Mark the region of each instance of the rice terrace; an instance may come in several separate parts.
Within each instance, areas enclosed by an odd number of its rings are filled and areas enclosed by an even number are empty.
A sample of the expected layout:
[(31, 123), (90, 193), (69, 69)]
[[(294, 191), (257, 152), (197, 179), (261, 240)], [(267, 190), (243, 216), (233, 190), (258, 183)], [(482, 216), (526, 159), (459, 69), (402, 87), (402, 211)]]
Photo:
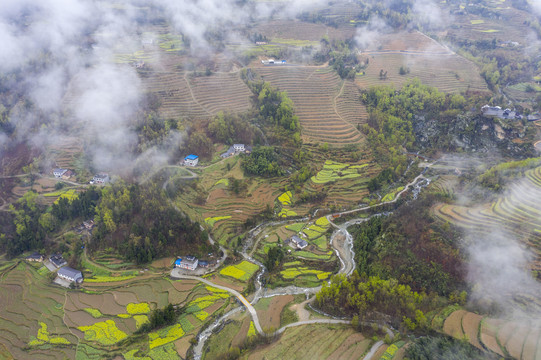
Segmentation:
[(537, 2), (501, 0), (459, 1), (290, 0), (200, 1), (105, 0), (95, 1), (28, 0), (0, 5), (0, 256), (0, 359), (152, 360), (313, 359), (390, 360), (413, 359), (541, 359), (541, 61), (541, 8)]

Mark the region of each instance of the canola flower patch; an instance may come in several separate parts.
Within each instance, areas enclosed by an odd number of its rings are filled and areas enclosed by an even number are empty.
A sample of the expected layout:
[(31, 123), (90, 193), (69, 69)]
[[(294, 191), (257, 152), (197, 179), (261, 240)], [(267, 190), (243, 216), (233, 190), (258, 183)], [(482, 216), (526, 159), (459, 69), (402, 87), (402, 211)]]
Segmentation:
[(136, 322), (136, 328), (138, 329), (144, 324), (149, 322), (148, 316), (146, 315), (134, 315), (133, 317)]
[(67, 198), (70, 202), (77, 198), (78, 196), (75, 190), (76, 189), (72, 189), (68, 190), (59, 196), (58, 199), (53, 203), (57, 204), (61, 198)]
[(172, 342), (182, 337), (185, 333), (180, 324), (176, 324), (171, 326), (167, 327), (156, 332), (149, 333), (149, 348), (152, 349), (159, 346)]
[(83, 332), (85, 340), (90, 341), (94, 341), (99, 343), (103, 345), (111, 345), (116, 343), (126, 338), (127, 338), (127, 334), (117, 328), (116, 323), (112, 320), (108, 320), (96, 323), (90, 326), (80, 326), (76, 328)]
[(311, 181), (316, 184), (324, 184), (329, 182), (333, 182), (338, 180), (352, 178), (357, 178), (363, 176), (357, 172), (368, 164), (350, 166), (349, 164), (334, 162), (330, 160), (327, 160), (324, 165), (322, 170), (319, 171), (316, 175), (311, 178)]
[(85, 278), (85, 282), (90, 283), (94, 283), (113, 282), (117, 282), (131, 279), (135, 277), (135, 275), (129, 275), (125, 276), (95, 276), (91, 278)]
[(254, 336), (256, 335), (256, 331), (255, 326), (252, 320), (250, 323), (250, 324), (247, 335), (249, 337)]
[(231, 265), (221, 270), (220, 274), (234, 278), (241, 281), (246, 281), (258, 270), (258, 266), (247, 261), (243, 261), (239, 264), (235, 265)]
[(310, 274), (316, 275), (316, 276), (319, 280), (323, 280), (328, 278), (331, 273), (329, 272), (324, 272), (320, 270), (309, 269), (304, 267), (300, 267), (302, 268), (289, 268), (285, 270), (281, 271), (281, 274), (284, 279), (293, 279), (299, 276), (304, 275), (312, 275)]
[(283, 208), (278, 215), (278, 216), (283, 218), (288, 217), (296, 216), (298, 215), (295, 211)]
[(55, 345), (60, 344), (67, 345), (72, 344), (68, 340), (62, 337), (51, 337), (48, 331), (47, 324), (43, 322), (39, 322), (40, 327), (37, 334), (36, 338), (31, 339), (28, 344), (30, 347), (41, 346), (39, 345), (50, 344)]
[(215, 184), (215, 186), (217, 186), (221, 184), (222, 184), (227, 187), (228, 185), (229, 187), (229, 180), (224, 178), (225, 179), (222, 179), (218, 180)]
[(88, 313), (93, 317), (95, 318), (99, 318), (103, 316), (103, 315), (98, 309), (90, 308), (83, 308), (84, 311)]
[(125, 360), (152, 360), (152, 358), (148, 356), (136, 356), (135, 354), (139, 352), (139, 349), (134, 349), (122, 354)]
[(291, 191), (286, 191), (288, 192), (285, 192), (278, 197), (278, 199), (282, 205), (291, 205), (292, 199), (292, 195)]
[(209, 315), (210, 314), (205, 311), (201, 310), (202, 311), (195, 312), (193, 315), (198, 319), (201, 321), (202, 321), (206, 320)]
[(381, 360), (392, 360), (398, 350), (405, 344), (403, 341), (400, 341), (395, 344), (390, 345), (380, 359)]
[(387, 194), (382, 198), (382, 202), (385, 202), (394, 200), (396, 196), (396, 194), (404, 189), (404, 187), (400, 187)]
[(126, 307), (127, 312), (132, 315), (139, 314), (145, 314), (151, 311), (148, 303), (129, 303)]
[(218, 216), (216, 217), (208, 217), (204, 219), (205, 223), (211, 227), (213, 227), (216, 222), (223, 220), (229, 219), (232, 217), (230, 216)]
[(324, 216), (319, 218), (318, 218), (315, 223), (317, 225), (321, 227), (328, 227), (329, 225), (330, 224), (328, 218)]

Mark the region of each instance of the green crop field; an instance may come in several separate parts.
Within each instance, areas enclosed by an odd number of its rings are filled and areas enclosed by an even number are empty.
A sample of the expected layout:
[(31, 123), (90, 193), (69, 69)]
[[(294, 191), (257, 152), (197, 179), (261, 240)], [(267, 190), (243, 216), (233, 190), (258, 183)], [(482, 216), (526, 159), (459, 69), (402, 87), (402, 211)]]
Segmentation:
[[(0, 303), (5, 311), (0, 314), (0, 321), (4, 324), (0, 330), (0, 342), (13, 357), (19, 359), (46, 359), (62, 357), (71, 359), (104, 358), (108, 347), (118, 343), (129, 336), (149, 318), (147, 316), (151, 309), (164, 307), (169, 303), (185, 305), (192, 310), (181, 317), (178, 323), (151, 334), (143, 340), (152, 352), (164, 352), (171, 351), (167, 344), (172, 344), (188, 334), (196, 334), (213, 313), (228, 304), (230, 295), (220, 290), (186, 281), (173, 281), (160, 277), (149, 280), (134, 281), (120, 288), (101, 291), (72, 291), (51, 285), (45, 276), (41, 275), (31, 266), (21, 262), (16, 267), (4, 269), (0, 278)], [(122, 349), (127, 352), (132, 350)]]

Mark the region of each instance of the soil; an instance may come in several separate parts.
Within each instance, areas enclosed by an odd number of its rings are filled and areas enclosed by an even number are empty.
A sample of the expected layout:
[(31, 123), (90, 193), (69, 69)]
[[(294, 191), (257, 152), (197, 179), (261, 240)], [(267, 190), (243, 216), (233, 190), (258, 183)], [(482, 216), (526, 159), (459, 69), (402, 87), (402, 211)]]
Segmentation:
[(280, 327), (280, 316), (285, 306), (294, 300), (294, 295), (285, 295), (283, 296), (277, 296), (273, 297), (269, 305), (268, 309), (263, 311), (259, 310), (258, 314), (260, 321), (261, 326), (263, 329), (268, 328), (276, 328), (276, 329)]
[(237, 283), (229, 282), (225, 280), (218, 276), (214, 275), (211, 279), (208, 279), (212, 282), (218, 285), (219, 285), (231, 288), (237, 291), (241, 291), (245, 288), (243, 286)]
[(195, 336), (191, 335), (187, 335), (174, 342), (176, 351), (181, 357), (181, 358), (185, 359), (188, 351), (191, 345), (190, 340)]
[(352, 347), (357, 343), (361, 342), (364, 338), (362, 334), (358, 333), (357, 333), (348, 337), (329, 357), (328, 360), (339, 360), (343, 359), (343, 356), (346, 351)]
[(536, 349), (538, 345), (538, 340), (541, 333), (541, 328), (533, 328), (528, 335), (524, 343), (522, 354), (522, 360), (536, 360)]
[(482, 320), (482, 316), (469, 312), (462, 317), (462, 327), (470, 343), (474, 346), (480, 349), (483, 349), (478, 339), (478, 333), (480, 321)]
[(454, 312), (445, 320), (443, 328), (444, 333), (445, 333), (458, 339), (462, 339), (464, 335), (462, 328), (462, 317), (468, 313), (464, 310), (458, 310)]
[(136, 295), (134, 293), (121, 291), (115, 291), (113, 294), (115, 302), (119, 304), (125, 306), (130, 303), (137, 303), (139, 302)]
[(485, 319), (481, 329), (481, 336), (480, 334), (481, 341), (487, 348), (495, 353), (499, 354), (500, 356), (504, 356), (504, 354), (497, 342), (496, 337), (499, 328), (504, 322), (503, 320), (489, 319)]
[(507, 347), (507, 342), (512, 336), (515, 332), (518, 325), (517, 323), (513, 322), (507, 322), (499, 329), (497, 337), (499, 342), (502, 346)]
[(231, 344), (232, 348), (233, 346), (240, 347), (240, 346), (245, 340), (247, 336), (247, 332), (248, 332), (251, 321), (251, 317), (246, 317), (243, 321), (241, 326), (239, 330), (235, 336), (232, 340)]
[(383, 354), (384, 354), (388, 347), (388, 345), (384, 344), (376, 351), (372, 357), (372, 359), (380, 359)]
[(506, 349), (512, 357), (517, 359), (521, 359), (522, 352), (524, 343), (527, 338), (530, 331), (530, 325), (521, 325), (513, 331), (513, 333), (511, 337), (506, 344)]
[(187, 292), (192, 290), (199, 282), (194, 280), (180, 280), (172, 282), (173, 287), (178, 291), (181, 292)]
[(300, 322), (301, 321), (309, 320), (311, 314), (305, 307), (311, 300), (312, 299), (308, 299), (303, 302), (299, 304), (294, 304), (290, 306), (291, 310), (296, 312)]

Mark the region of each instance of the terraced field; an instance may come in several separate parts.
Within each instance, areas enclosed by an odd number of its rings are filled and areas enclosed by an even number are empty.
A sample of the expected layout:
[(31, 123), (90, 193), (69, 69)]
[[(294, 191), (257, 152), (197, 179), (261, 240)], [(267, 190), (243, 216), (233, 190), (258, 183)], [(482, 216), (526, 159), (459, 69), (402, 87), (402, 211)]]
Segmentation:
[[(127, 356), (136, 352), (131, 348), (146, 349), (146, 355), (159, 359), (159, 354), (167, 352), (185, 357), (189, 338), (195, 335), (210, 315), (228, 305), (230, 295), (223, 291), (188, 280), (174, 281), (158, 276), (151, 279), (135, 279), (123, 283), (118, 288), (101, 291), (92, 283), (93, 291), (72, 291), (51, 285), (47, 278), (48, 270), (36, 270), (40, 265), (30, 265), (22, 262), (2, 271), (0, 279), (0, 304), (4, 310), (0, 313), (0, 318), (3, 325), (0, 331), (0, 343), (15, 359), (56, 359), (60, 357), (72, 359), (97, 359), (104, 358), (106, 352), (112, 349)], [(147, 321), (150, 310), (165, 307), (168, 303), (186, 305), (186, 311), (177, 323), (151, 333), (140, 341), (125, 348), (118, 348), (118, 342), (126, 338)], [(183, 354), (178, 349), (185, 349)]]
[[(201, 186), (206, 192), (206, 198), (203, 204), (197, 202), (200, 192), (191, 192), (178, 198), (179, 204), (185, 212), (189, 214), (190, 218), (195, 219), (202, 224), (206, 224), (214, 239), (224, 244), (232, 239), (248, 218), (265, 210), (267, 205), (272, 206), (276, 198), (280, 193), (281, 183), (274, 182), (270, 183), (265, 180), (245, 179), (240, 166), (239, 157), (234, 157), (207, 167), (201, 177)], [(220, 180), (231, 177), (246, 181), (247, 188), (245, 192), (237, 195), (225, 189)], [(229, 162), (230, 170), (226, 169)]]
[[(436, 325), (436, 330), (459, 339), (467, 339), (470, 344), (482, 350), (487, 350), (502, 356), (525, 360), (532, 360), (541, 358), (541, 329), (535, 321), (525, 319), (521, 322), (504, 320), (485, 317), (463, 310), (457, 310), (450, 313), (445, 319), (442, 326)], [(442, 313), (447, 312), (444, 309)]]
[(342, 81), (332, 69), (328, 67), (302, 66), (263, 66), (257, 65), (254, 69), (263, 79), (279, 89), (288, 93), (289, 97), (294, 101), (295, 111), (299, 118), (302, 128), (303, 137), (307, 140), (313, 142), (325, 142), (335, 145), (342, 145), (362, 142), (363, 136), (355, 126), (366, 122), (368, 115), (363, 105), (358, 100), (359, 92), (353, 83)]
[[(276, 38), (296, 39), (314, 41), (319, 41), (326, 35), (331, 39), (339, 39), (344, 40), (354, 35), (355, 33), (355, 28), (347, 26), (343, 26), (336, 28), (326, 26), (322, 24), (318, 24), (293, 20), (274, 20), (266, 22), (259, 23), (253, 28), (253, 32), (260, 33), (271, 39)], [(354, 5), (348, 3), (349, 11), (351, 11), (354, 7)], [(345, 8), (343, 10), (342, 16), (347, 16)]]
[(260, 359), (267, 359), (267, 360), (288, 358), (301, 359), (361, 359), (363, 354), (367, 352), (371, 346), (372, 340), (364, 338), (363, 335), (357, 332), (352, 327), (348, 327), (329, 325), (305, 325), (287, 329), (279, 340), (267, 346), (257, 349), (248, 355), (247, 359), (253, 360)]
[(483, 234), (496, 227), (515, 235), (523, 242), (529, 246), (536, 256), (535, 260), (531, 265), (534, 270), (541, 270), (541, 209), (538, 201), (541, 197), (541, 166), (525, 172), (525, 177), (518, 182), (510, 186), (507, 192), (493, 203), (473, 208), (458, 205), (440, 204), (433, 208), (434, 213), (442, 219)]
[[(355, 82), (360, 88), (368, 88), (375, 85), (392, 84), (399, 88), (410, 78), (419, 78), (424, 84), (436, 87), (441, 91), (452, 93), (463, 92), (467, 90), (484, 92), (488, 90), (485, 82), (481, 77), (475, 64), (458, 55), (426, 36), (418, 32), (403, 32), (401, 33), (380, 36), (375, 43), (361, 53), (361, 59), (369, 58), (369, 64), (364, 75), (357, 76)], [(409, 68), (410, 72), (404, 76), (399, 74), (400, 67)], [(387, 78), (383, 80), (379, 77), (381, 69), (387, 72)]]
[(241, 112), (247, 110), (250, 106), (249, 98), (252, 94), (240, 77), (238, 72), (232, 73), (216, 73), (210, 76), (192, 77), (183, 72), (157, 72), (143, 79), (144, 85), (152, 92), (158, 95), (162, 102), (161, 111), (164, 116), (175, 118), (181, 117), (194, 119), (211, 116), (221, 111)]

